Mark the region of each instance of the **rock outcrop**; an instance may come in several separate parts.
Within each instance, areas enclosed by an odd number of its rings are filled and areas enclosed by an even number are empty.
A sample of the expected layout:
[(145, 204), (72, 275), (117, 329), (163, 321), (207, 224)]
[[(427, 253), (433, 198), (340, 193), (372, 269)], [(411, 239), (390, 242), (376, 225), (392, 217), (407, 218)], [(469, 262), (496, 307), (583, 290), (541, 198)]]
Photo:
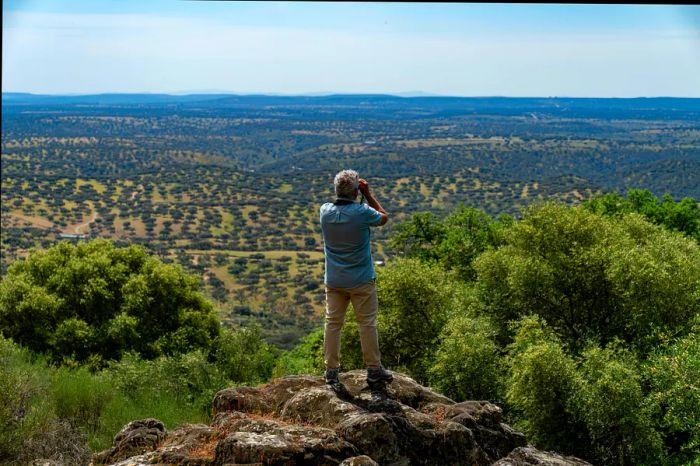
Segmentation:
[(528, 446), (524, 436), (502, 422), (501, 408), (486, 401), (470, 401), (459, 403), (420, 385), (409, 377), (396, 373), (384, 396), (367, 390), (364, 371), (351, 371), (340, 376), (343, 390), (326, 385), (322, 377), (302, 376), (282, 377), (262, 386), (228, 388), (217, 393), (213, 401), (213, 422), (209, 425), (185, 425), (169, 432), (158, 420), (150, 419), (130, 423), (115, 436), (113, 447), (93, 456), (93, 465), (136, 466), (150, 464), (169, 464), (194, 466), (253, 465), (259, 466), (318, 465), (366, 466), (377, 465), (564, 465), (579, 466), (589, 464), (580, 460), (534, 449)]

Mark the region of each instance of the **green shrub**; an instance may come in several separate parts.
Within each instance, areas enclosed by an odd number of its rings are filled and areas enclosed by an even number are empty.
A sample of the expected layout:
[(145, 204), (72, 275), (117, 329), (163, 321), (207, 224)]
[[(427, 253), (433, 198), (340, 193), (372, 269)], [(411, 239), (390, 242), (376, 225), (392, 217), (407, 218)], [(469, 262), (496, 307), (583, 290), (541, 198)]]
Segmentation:
[[(377, 290), (379, 303), (378, 320), (378, 332), (383, 364), (390, 369), (406, 372), (423, 384), (428, 382), (428, 372), (440, 333), (450, 313), (464, 305), (465, 289), (455, 281), (454, 277), (439, 266), (425, 264), (415, 259), (397, 259), (380, 270), (377, 281)], [(341, 362), (345, 369), (364, 367), (357, 325), (353, 315), (348, 315), (342, 334)]]
[(507, 344), (511, 337), (507, 330), (508, 322), (532, 313), (540, 315), (574, 352), (582, 350), (590, 339), (606, 343), (618, 338), (646, 353), (661, 340), (662, 335), (685, 331), (693, 315), (700, 312), (700, 294), (696, 291), (700, 272), (700, 249), (695, 242), (651, 224), (635, 213), (618, 220), (607, 218), (582, 209), (550, 203), (527, 210), (523, 220), (514, 224), (505, 234), (505, 246), (485, 252), (473, 263), (478, 275), (477, 284), (482, 311), (499, 324), (501, 344)]
[(590, 441), (586, 456), (597, 464), (657, 464), (663, 457), (663, 443), (660, 433), (654, 429), (654, 415), (645, 402), (638, 361), (635, 355), (614, 344), (604, 349), (594, 346), (589, 348), (583, 353), (575, 395), (570, 400), (578, 417), (585, 424)]
[(212, 306), (198, 289), (198, 277), (186, 275), (180, 266), (165, 264), (148, 254), (144, 248), (134, 245), (120, 249), (106, 240), (101, 239), (73, 245), (65, 241), (45, 250), (33, 251), (26, 260), (19, 260), (12, 263), (0, 285), (0, 330), (3, 335), (34, 351), (45, 353), (56, 363), (73, 361), (100, 366), (109, 360), (119, 359), (124, 352), (135, 351), (145, 358), (188, 352), (200, 348), (208, 349), (219, 332), (219, 323)]
[(495, 340), (496, 331), (494, 327), (487, 319), (460, 315), (449, 320), (443, 329), (439, 339), (440, 343), (435, 354), (432, 367), (428, 370), (430, 383), (445, 394), (456, 400), (481, 399), (488, 399), (494, 402), (502, 402), (503, 396), (505, 369), (500, 349)]
[(670, 464), (683, 464), (694, 461), (700, 461), (700, 325), (696, 325), (694, 331), (684, 337), (676, 339), (667, 346), (659, 348), (652, 356), (644, 367), (646, 383), (651, 386), (651, 405), (656, 408), (660, 431), (664, 433), (666, 442), (672, 452), (669, 459)]
[(216, 363), (216, 368), (229, 380), (239, 383), (253, 384), (267, 381), (271, 377), (277, 356), (277, 349), (263, 341), (260, 328), (256, 326), (244, 327), (235, 330), (223, 329), (213, 344), (213, 356)]
[(585, 436), (585, 427), (578, 422), (570, 404), (577, 385), (577, 377), (575, 360), (567, 355), (560, 340), (541, 318), (534, 316), (526, 316), (514, 325), (515, 337), (509, 348), (508, 362), (509, 376), (506, 393), (506, 398), (517, 419), (516, 425), (522, 428), (528, 437), (529, 441), (540, 448), (580, 454), (581, 446), (590, 444)]
[[(318, 375), (324, 372), (324, 352), (323, 348), (324, 334), (324, 329), (320, 328), (310, 333), (302, 339), (300, 343), (290, 350), (282, 353), (277, 360), (272, 374), (277, 377), (294, 374), (299, 374)], [(345, 366), (345, 357), (343, 360)]]
[(52, 398), (54, 411), (57, 416), (89, 431), (98, 430), (100, 423), (100, 419), (106, 407), (117, 394), (113, 387), (110, 377), (102, 373), (91, 373), (86, 367), (70, 368), (64, 367), (51, 371), (50, 394)]
[(54, 399), (51, 395), (51, 370), (47, 369), (43, 360), (33, 360), (30, 354), (4, 338), (0, 337), (0, 464), (22, 465), (31, 463), (35, 459), (59, 460), (69, 464), (85, 464), (89, 459), (89, 452), (85, 435), (83, 431), (68, 421), (58, 418), (55, 413)]

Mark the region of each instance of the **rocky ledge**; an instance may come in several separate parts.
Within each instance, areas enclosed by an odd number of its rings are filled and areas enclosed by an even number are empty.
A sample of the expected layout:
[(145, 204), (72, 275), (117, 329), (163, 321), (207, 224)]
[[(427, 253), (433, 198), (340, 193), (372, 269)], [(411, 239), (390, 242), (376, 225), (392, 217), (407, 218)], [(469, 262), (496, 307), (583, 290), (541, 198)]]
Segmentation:
[(320, 376), (287, 376), (257, 387), (228, 388), (217, 393), (213, 401), (214, 418), (211, 424), (183, 425), (169, 432), (159, 420), (149, 419), (130, 422), (116, 435), (111, 448), (93, 456), (92, 465), (133, 466), (158, 464), (200, 466), (246, 465), (250, 466), (327, 465), (357, 466), (380, 465), (563, 465), (580, 466), (589, 464), (581, 460), (531, 448), (523, 435), (502, 422), (502, 413), (500, 407), (485, 401), (468, 401), (459, 403), (420, 385), (407, 376), (396, 373), (394, 381), (386, 388), (386, 396), (367, 390), (364, 370), (340, 374), (344, 389), (328, 387)]

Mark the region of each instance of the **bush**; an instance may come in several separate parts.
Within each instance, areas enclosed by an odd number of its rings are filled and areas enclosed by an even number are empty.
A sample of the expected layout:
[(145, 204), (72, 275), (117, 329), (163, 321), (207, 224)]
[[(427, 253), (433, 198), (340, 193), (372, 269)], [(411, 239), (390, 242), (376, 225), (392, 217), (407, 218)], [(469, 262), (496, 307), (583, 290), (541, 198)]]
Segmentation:
[(582, 438), (585, 434), (585, 427), (578, 422), (570, 404), (576, 389), (577, 377), (575, 360), (566, 354), (561, 342), (543, 320), (536, 316), (527, 316), (514, 325), (515, 335), (513, 343), (509, 346), (508, 363), (509, 375), (506, 398), (516, 417), (516, 425), (522, 428), (528, 437), (529, 441), (540, 448), (566, 452), (579, 452), (580, 446), (590, 444), (586, 438)]
[(618, 220), (609, 219), (580, 208), (570, 208), (555, 203), (528, 209), (523, 220), (514, 224), (505, 234), (505, 245), (497, 249), (484, 252), (474, 263), (477, 274), (477, 288), (483, 312), (499, 324), (502, 345), (508, 343), (510, 337), (507, 330), (508, 322), (534, 312), (543, 318), (574, 352), (582, 350), (588, 340), (593, 339), (605, 344), (618, 337), (645, 353), (661, 341), (662, 334), (683, 332), (692, 316), (700, 311), (700, 296), (697, 292), (697, 282), (700, 275), (700, 248), (693, 241), (649, 223), (635, 213)]
[[(464, 289), (458, 285), (453, 276), (437, 265), (426, 265), (415, 259), (399, 259), (390, 263), (387, 267), (380, 269), (377, 281), (377, 288), (379, 303), (378, 330), (383, 364), (392, 369), (407, 372), (421, 383), (427, 383), (428, 378), (427, 374), (440, 334), (449, 314), (464, 305)], [(342, 363), (344, 368), (364, 367), (359, 339), (359, 334), (354, 316), (348, 316), (342, 335)]]
[(283, 352), (277, 360), (272, 374), (276, 377), (293, 374), (300, 374), (317, 375), (322, 373), (324, 369), (324, 329), (320, 328), (310, 333), (304, 337), (300, 343), (290, 350)]
[(660, 431), (664, 434), (666, 443), (672, 452), (668, 460), (669, 464), (683, 464), (700, 461), (700, 388), (697, 383), (700, 379), (700, 324), (696, 324), (694, 331), (684, 337), (675, 339), (668, 346), (660, 348), (655, 352), (644, 367), (645, 383), (651, 387), (651, 406), (655, 408)]
[(590, 444), (584, 453), (597, 464), (657, 464), (663, 456), (663, 444), (661, 436), (654, 428), (653, 412), (646, 407), (641, 380), (638, 361), (634, 354), (624, 350), (618, 345), (613, 344), (604, 349), (594, 346), (583, 352), (576, 392), (569, 402), (573, 406), (578, 418), (585, 424)]
[(4, 335), (34, 351), (47, 353), (52, 361), (60, 363), (74, 361), (84, 363), (89, 360), (98, 366), (107, 360), (119, 359), (124, 352), (135, 351), (147, 358), (186, 352), (199, 348), (208, 349), (219, 332), (219, 325), (212, 306), (198, 289), (198, 277), (186, 275), (180, 266), (164, 264), (137, 245), (120, 248), (105, 240), (96, 240), (75, 245), (65, 242), (43, 251), (35, 251), (25, 260), (13, 262), (0, 286), (0, 329)]
[(448, 396), (459, 401), (472, 399), (488, 399), (495, 402), (502, 402), (503, 396), (505, 369), (502, 363), (501, 351), (495, 340), (496, 331), (494, 327), (487, 319), (460, 315), (449, 320), (443, 329), (439, 339), (440, 343), (435, 354), (432, 367), (428, 371), (431, 384)]
[(89, 459), (89, 451), (84, 433), (73, 424), (56, 416), (54, 399), (51, 395), (51, 377), (42, 360), (32, 362), (31, 355), (25, 350), (18, 347), (10, 341), (0, 337), (0, 464), (28, 464), (38, 458), (61, 461), (70, 464), (86, 464)]
[(263, 341), (260, 328), (256, 326), (245, 328), (240, 328), (236, 330), (224, 329), (214, 343), (213, 357), (217, 368), (227, 379), (235, 382), (252, 384), (267, 381), (271, 377), (277, 355), (277, 350)]

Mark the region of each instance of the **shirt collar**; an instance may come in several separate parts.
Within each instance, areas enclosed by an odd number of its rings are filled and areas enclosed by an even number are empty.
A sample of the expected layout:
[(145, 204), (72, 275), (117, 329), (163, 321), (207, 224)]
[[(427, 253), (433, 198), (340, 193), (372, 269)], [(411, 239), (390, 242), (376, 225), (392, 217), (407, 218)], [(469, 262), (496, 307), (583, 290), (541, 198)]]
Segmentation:
[(355, 201), (349, 198), (339, 196), (334, 202), (334, 205), (347, 205), (355, 203), (353, 202)]

